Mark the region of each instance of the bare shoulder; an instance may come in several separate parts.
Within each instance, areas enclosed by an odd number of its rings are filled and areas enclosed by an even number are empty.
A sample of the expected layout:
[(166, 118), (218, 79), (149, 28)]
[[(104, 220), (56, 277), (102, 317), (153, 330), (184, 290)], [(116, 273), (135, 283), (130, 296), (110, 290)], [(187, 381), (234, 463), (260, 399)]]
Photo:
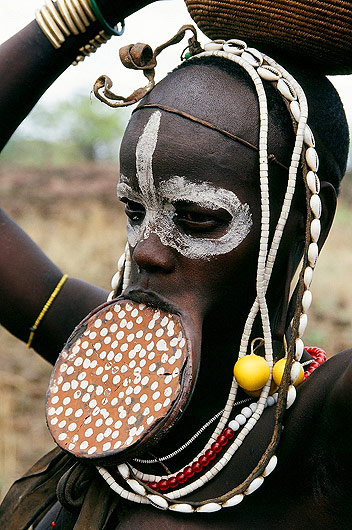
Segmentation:
[[(297, 392), (297, 398), (295, 404), (287, 413), (285, 423), (294, 443), (306, 437), (307, 433), (312, 434), (316, 431), (319, 435), (324, 437), (329, 435), (334, 430), (339, 429), (342, 418), (338, 412), (343, 400), (342, 392), (343, 383), (349, 374), (352, 358), (352, 348), (339, 353), (329, 359), (312, 374), (307, 381), (298, 387)], [(321, 427), (323, 419), (330, 424), (321, 433)]]
[[(127, 530), (140, 527), (143, 520), (143, 528), (173, 529), (180, 528), (200, 529), (269, 530), (281, 529), (290, 530), (296, 529), (298, 519), (300, 530), (334, 530), (338, 528), (351, 528), (350, 498), (352, 493), (352, 486), (345, 457), (349, 438), (345, 423), (337, 420), (332, 401), (337, 381), (347, 372), (352, 358), (352, 349), (336, 355), (314, 372), (311, 377), (298, 388), (296, 401), (284, 416), (284, 430), (277, 450), (278, 466), (259, 490), (244, 499), (239, 506), (204, 516), (193, 516), (157, 511), (153, 507), (122, 502), (118, 530)], [(201, 489), (200, 496), (206, 498), (223, 493), (236, 485), (241, 480), (240, 473), (246, 463), (259, 458), (271, 437), (271, 428), (274, 411), (272, 407), (248, 437), (248, 441), (219, 475), (212, 485)]]

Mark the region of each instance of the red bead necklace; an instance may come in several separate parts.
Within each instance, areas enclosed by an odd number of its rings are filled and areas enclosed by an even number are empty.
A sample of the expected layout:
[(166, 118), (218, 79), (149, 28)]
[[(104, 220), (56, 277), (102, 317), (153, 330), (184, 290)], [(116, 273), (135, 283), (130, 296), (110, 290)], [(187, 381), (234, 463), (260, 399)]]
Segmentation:
[(305, 347), (306, 351), (315, 359), (309, 365), (309, 366), (306, 371), (305, 369), (304, 376), (304, 380), (306, 380), (315, 370), (317, 368), (325, 362), (327, 358), (326, 352), (322, 349), (317, 347)]
[[(223, 449), (227, 445), (228, 441), (234, 437), (235, 432), (228, 426), (217, 438), (208, 450), (190, 465), (185, 467), (182, 471), (167, 479), (162, 479), (158, 481), (148, 482), (143, 482), (148, 486), (155, 491), (166, 491), (171, 488), (172, 489), (185, 482), (196, 474), (201, 472), (203, 468), (207, 466)], [(304, 381), (321, 365), (325, 362), (327, 357), (325, 351), (317, 347), (305, 347), (306, 350), (314, 359), (304, 373)]]
[(203, 468), (207, 466), (227, 444), (229, 440), (233, 438), (235, 433), (231, 428), (227, 427), (217, 438), (208, 450), (189, 466), (187, 466), (180, 472), (174, 476), (167, 479), (162, 479), (156, 482), (145, 482), (145, 484), (155, 491), (165, 491), (170, 488), (174, 488), (181, 484), (185, 483), (185, 482), (196, 474), (201, 472)]

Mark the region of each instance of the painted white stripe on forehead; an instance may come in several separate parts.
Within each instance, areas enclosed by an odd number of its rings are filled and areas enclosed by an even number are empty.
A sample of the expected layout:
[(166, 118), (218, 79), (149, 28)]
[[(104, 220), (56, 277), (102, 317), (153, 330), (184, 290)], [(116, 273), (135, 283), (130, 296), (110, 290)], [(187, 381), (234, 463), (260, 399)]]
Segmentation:
[(139, 137), (136, 149), (136, 174), (140, 190), (141, 190), (142, 194), (149, 198), (149, 199), (153, 205), (156, 200), (156, 192), (154, 182), (152, 165), (153, 155), (156, 147), (160, 125), (161, 115), (161, 111), (155, 111), (150, 117), (144, 128), (142, 135)]

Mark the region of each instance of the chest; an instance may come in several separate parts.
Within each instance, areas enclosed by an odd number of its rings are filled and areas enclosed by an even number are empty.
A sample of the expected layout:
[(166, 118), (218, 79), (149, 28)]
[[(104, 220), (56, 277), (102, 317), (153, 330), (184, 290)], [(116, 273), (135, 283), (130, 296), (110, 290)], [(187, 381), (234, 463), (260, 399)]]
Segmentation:
[[(344, 529), (352, 528), (348, 511), (348, 504), (346, 487), (347, 477), (346, 470), (334, 459), (329, 437), (329, 425), (321, 410), (315, 406), (309, 406), (308, 396), (303, 395), (292, 413), (287, 415), (284, 429), (277, 453), (278, 459), (277, 467), (256, 492), (245, 497), (239, 505), (231, 508), (225, 508), (213, 514), (182, 514), (159, 510), (147, 505), (139, 505), (125, 501), (121, 503), (117, 530), (127, 530), (139, 528), (164, 530), (183, 529), (210, 529), (259, 530), (291, 529), (310, 530), (318, 529), (335, 530), (344, 521)], [(259, 427), (252, 432), (247, 441), (224, 469), (208, 484), (190, 496), (185, 501), (211, 499), (225, 493), (241, 482), (255, 466), (271, 439), (274, 409), (266, 414)]]
[[(197, 529), (270, 530), (321, 530), (352, 529), (350, 506), (352, 487), (345, 451), (336, 451), (336, 447), (340, 444), (344, 434), (331, 419), (331, 414), (326, 414), (327, 406), (325, 397), (328, 393), (329, 380), (332, 370), (325, 369), (326, 385), (323, 367), (320, 377), (311, 380), (311, 384), (300, 391), (294, 407), (285, 415), (284, 428), (277, 451), (278, 465), (271, 475), (265, 479), (263, 485), (251, 495), (247, 495), (239, 505), (231, 508), (224, 508), (215, 513), (184, 514), (160, 510), (148, 505), (142, 505), (127, 501), (119, 500), (116, 509), (111, 516), (106, 530), (149, 530)], [(203, 487), (184, 499), (185, 502), (215, 498), (229, 491), (241, 482), (255, 466), (271, 439), (274, 408), (266, 410), (262, 419), (248, 436), (246, 442), (217, 476)], [(104, 508), (98, 498), (94, 507), (87, 498), (83, 508), (91, 514), (89, 520)], [(116, 499), (105, 481), (98, 486), (102, 499)], [(56, 518), (50, 513), (49, 522)], [(58, 524), (58, 528), (69, 528)]]

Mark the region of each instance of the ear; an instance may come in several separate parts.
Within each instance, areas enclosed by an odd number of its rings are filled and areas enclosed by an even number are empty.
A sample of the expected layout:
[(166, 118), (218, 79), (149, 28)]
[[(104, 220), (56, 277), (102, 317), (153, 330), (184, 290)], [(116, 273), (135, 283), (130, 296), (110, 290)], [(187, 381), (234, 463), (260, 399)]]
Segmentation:
[(333, 220), (335, 215), (337, 203), (337, 196), (336, 191), (332, 184), (326, 181), (321, 181), (321, 188), (319, 194), (321, 201), (322, 205), (321, 222), (321, 233), (318, 241), (319, 251), (320, 251), (325, 242), (331, 228)]

